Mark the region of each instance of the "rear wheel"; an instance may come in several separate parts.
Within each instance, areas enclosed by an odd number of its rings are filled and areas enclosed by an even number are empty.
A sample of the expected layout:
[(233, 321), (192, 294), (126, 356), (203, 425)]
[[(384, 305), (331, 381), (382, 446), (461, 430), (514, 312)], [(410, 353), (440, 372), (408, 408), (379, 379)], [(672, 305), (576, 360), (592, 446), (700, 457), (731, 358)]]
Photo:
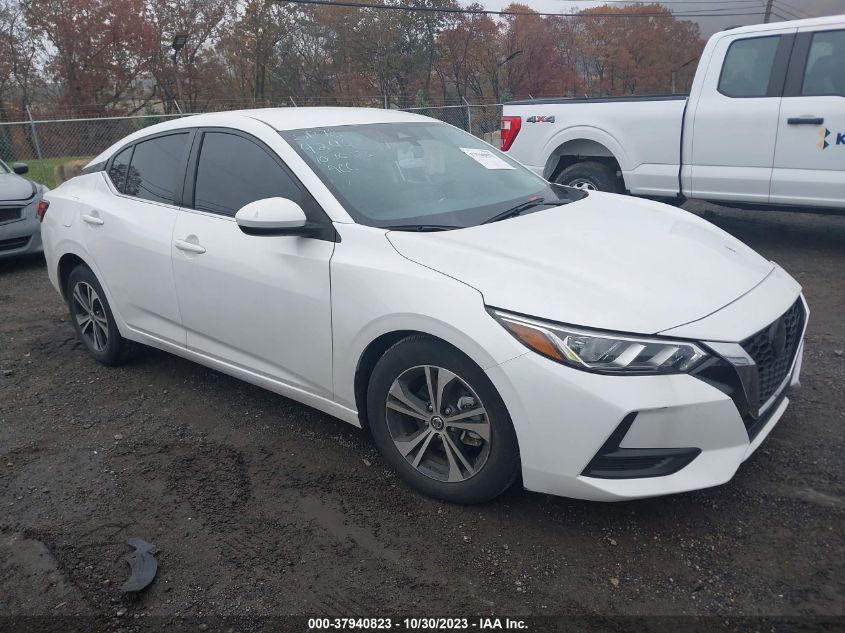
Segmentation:
[(70, 272), (67, 283), (66, 294), (74, 328), (78, 337), (88, 351), (95, 359), (103, 364), (111, 366), (122, 364), (128, 360), (135, 348), (133, 343), (121, 337), (102, 287), (91, 269), (84, 265), (80, 265)]
[(467, 357), (441, 341), (425, 336), (413, 336), (399, 342), (388, 350), (374, 368), (368, 390), (368, 415), (374, 440), (384, 457), (411, 486), (430, 496), (459, 503), (478, 503), (497, 497), (513, 483), (519, 471), (517, 442), (511, 421), (503, 402), (484, 372)]
[(559, 184), (589, 191), (599, 191), (617, 193), (622, 191), (620, 180), (616, 175), (616, 171), (606, 164), (598, 161), (586, 161), (573, 164), (563, 170), (554, 181)]

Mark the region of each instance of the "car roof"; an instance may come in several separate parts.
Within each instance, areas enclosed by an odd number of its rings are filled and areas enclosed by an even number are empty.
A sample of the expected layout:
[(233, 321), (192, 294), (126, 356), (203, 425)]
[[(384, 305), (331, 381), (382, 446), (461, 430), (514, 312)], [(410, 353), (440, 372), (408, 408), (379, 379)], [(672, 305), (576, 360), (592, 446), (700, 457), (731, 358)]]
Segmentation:
[(413, 122), (428, 119), (425, 117), (404, 111), (374, 108), (327, 107), (275, 108), (244, 110), (235, 113), (262, 121), (278, 131), (314, 127), (324, 127), (376, 123)]
[(824, 26), (833, 26), (845, 24), (845, 16), (841, 15), (833, 15), (831, 16), (818, 17), (798, 20), (758, 24), (736, 27), (720, 32), (720, 34), (755, 33), (788, 28), (798, 28)]
[(278, 131), (317, 127), (328, 127), (377, 123), (393, 123), (435, 121), (431, 118), (399, 110), (352, 107), (284, 107), (240, 110), (189, 115), (146, 127), (118, 141), (92, 160), (89, 164), (95, 164), (106, 160), (117, 150), (127, 144), (150, 135), (166, 131), (207, 126), (223, 126), (237, 128), (239, 123), (246, 119), (253, 119), (264, 123)]

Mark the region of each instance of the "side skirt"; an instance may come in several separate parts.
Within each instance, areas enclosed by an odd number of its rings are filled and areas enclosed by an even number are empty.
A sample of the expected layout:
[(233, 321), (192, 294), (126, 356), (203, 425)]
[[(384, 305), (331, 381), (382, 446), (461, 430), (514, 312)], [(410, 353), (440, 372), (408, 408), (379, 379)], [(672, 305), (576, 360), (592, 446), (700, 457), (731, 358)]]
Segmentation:
[(360, 428), (361, 424), (356, 410), (346, 407), (324, 397), (297, 387), (292, 386), (265, 375), (205, 354), (165, 341), (154, 336), (134, 329), (125, 325), (120, 329), (123, 336), (137, 342), (178, 356), (263, 388), (280, 395), (302, 403)]

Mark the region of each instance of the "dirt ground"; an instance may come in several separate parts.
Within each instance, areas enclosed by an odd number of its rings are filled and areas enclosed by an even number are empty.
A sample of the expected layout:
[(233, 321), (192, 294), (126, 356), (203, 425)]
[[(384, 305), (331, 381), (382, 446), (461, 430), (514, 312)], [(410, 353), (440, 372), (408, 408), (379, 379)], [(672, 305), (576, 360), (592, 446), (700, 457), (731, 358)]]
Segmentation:
[[(227, 614), (254, 620), (280, 614), (331, 616), (536, 614), (780, 616), (845, 616), (845, 459), (842, 439), (845, 422), (845, 216), (732, 211), (700, 205), (693, 209), (782, 265), (803, 284), (811, 311), (801, 388), (792, 392), (792, 406), (764, 444), (729, 484), (714, 489), (652, 500), (614, 504), (582, 502), (514, 490), (480, 507), (461, 507), (427, 499), (407, 488), (385, 467), (365, 433), (302, 405), (161, 352), (147, 349), (130, 365), (110, 370), (95, 363), (76, 341), (64, 305), (49, 284), (42, 258), (0, 263), (0, 615), (91, 616), (99, 628), (130, 628), (145, 618), (190, 616), (205, 631), (204, 619)], [(126, 539), (139, 536), (160, 547), (158, 576), (137, 598), (123, 598), (119, 589), (128, 574)]]

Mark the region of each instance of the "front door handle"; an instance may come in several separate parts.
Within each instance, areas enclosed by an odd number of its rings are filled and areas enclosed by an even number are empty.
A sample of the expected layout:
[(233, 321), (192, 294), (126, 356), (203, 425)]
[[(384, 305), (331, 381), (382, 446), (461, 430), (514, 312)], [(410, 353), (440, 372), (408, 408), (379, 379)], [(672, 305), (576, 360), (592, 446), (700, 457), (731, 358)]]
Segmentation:
[(104, 221), (100, 218), (96, 216), (88, 214), (82, 214), (82, 220), (90, 225), (99, 226), (103, 225)]
[(817, 117), (808, 116), (804, 117), (791, 117), (786, 120), (789, 125), (821, 125), (824, 123), (824, 119), (821, 117)]
[(174, 243), (175, 247), (180, 250), (197, 254), (201, 254), (206, 252), (205, 248), (199, 244), (177, 239)]

